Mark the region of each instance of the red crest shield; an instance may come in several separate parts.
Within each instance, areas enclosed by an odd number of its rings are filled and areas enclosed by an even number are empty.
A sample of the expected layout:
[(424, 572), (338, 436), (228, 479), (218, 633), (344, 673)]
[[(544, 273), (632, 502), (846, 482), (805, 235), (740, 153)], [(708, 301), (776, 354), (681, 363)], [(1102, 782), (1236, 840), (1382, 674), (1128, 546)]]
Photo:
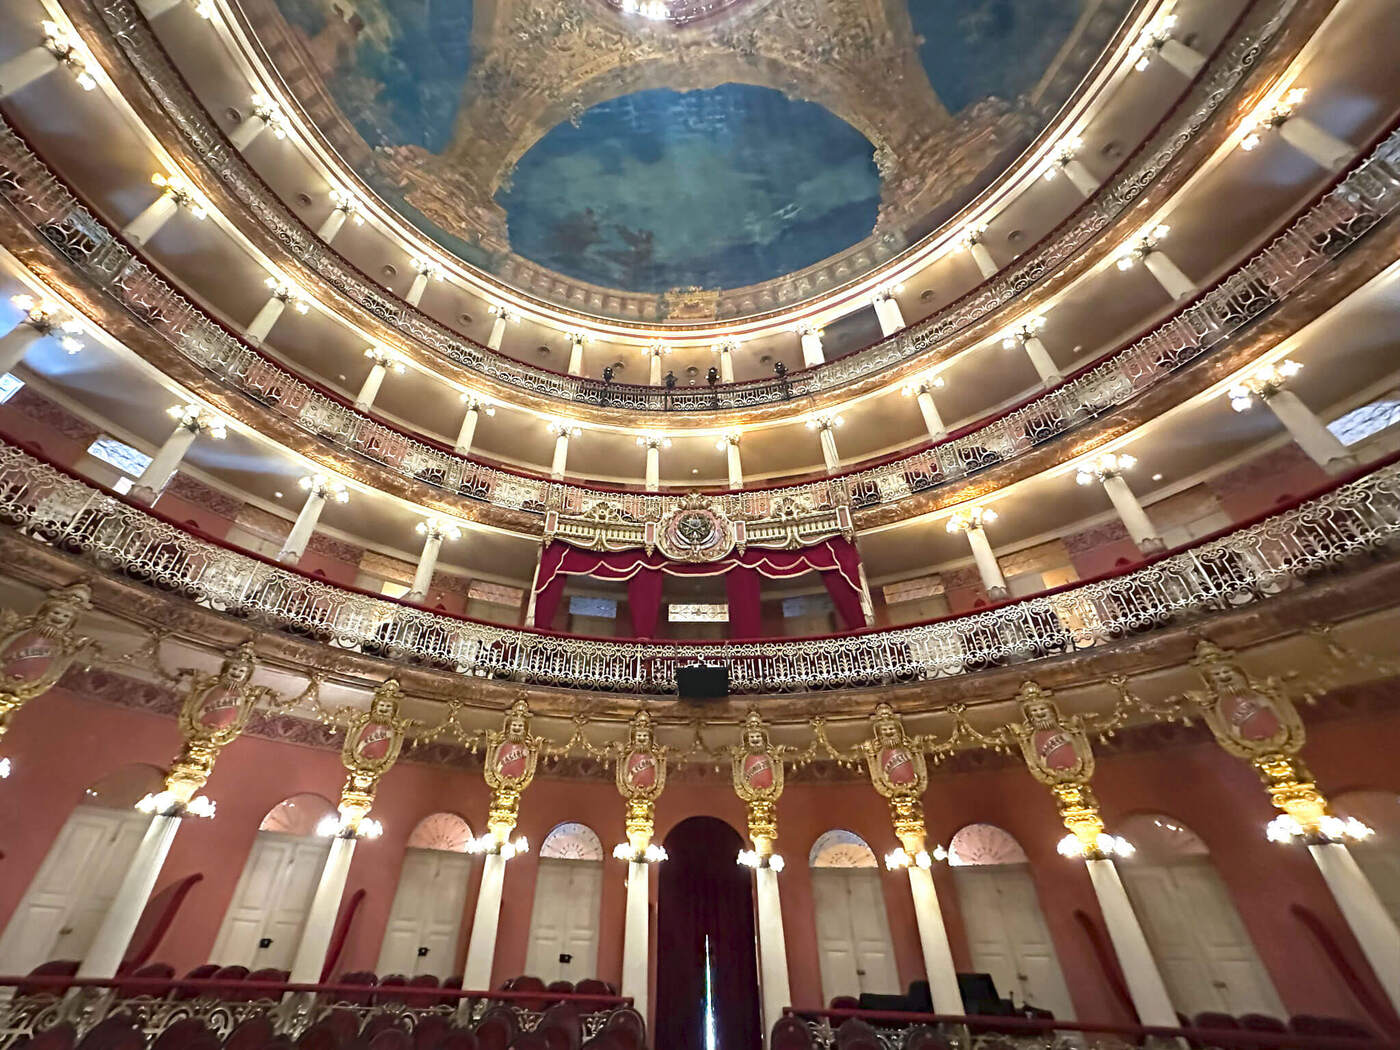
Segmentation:
[(371, 722), (362, 727), (355, 749), (356, 756), (371, 762), (381, 760), (389, 753), (393, 737), (392, 727), (379, 723)]
[(1225, 721), (1241, 739), (1249, 741), (1261, 741), (1273, 738), (1281, 730), (1281, 723), (1277, 715), (1266, 702), (1251, 696), (1231, 695), (1220, 699), (1221, 713)]
[(3, 668), (4, 678), (16, 682), (33, 682), (48, 672), (59, 653), (59, 647), (53, 640), (35, 632), (26, 632), (13, 639), (0, 656), (0, 664)]
[(646, 753), (634, 752), (628, 756), (625, 762), (625, 780), (628, 786), (638, 790), (648, 790), (656, 785), (657, 777), (656, 759), (651, 755)]
[(917, 773), (912, 759), (907, 750), (901, 747), (883, 749), (879, 756), (880, 767), (884, 772), (889, 783), (900, 786), (912, 784), (917, 780)]
[(750, 789), (756, 791), (763, 791), (772, 788), (774, 781), (773, 761), (770, 755), (766, 754), (752, 754), (745, 757), (742, 766), (743, 779)]
[(239, 713), (240, 699), (240, 691), (232, 687), (220, 685), (213, 688), (207, 693), (197, 719), (198, 724), (206, 728), (214, 730), (224, 728), (236, 722)]
[(1073, 768), (1078, 760), (1071, 735), (1058, 728), (1053, 730), (1045, 729), (1036, 731), (1032, 738), (1036, 754), (1045, 767), (1051, 770), (1062, 771)]
[(498, 750), (495, 762), (495, 772), (504, 781), (516, 781), (524, 778), (527, 770), (529, 751), (524, 745), (514, 742), (505, 742)]

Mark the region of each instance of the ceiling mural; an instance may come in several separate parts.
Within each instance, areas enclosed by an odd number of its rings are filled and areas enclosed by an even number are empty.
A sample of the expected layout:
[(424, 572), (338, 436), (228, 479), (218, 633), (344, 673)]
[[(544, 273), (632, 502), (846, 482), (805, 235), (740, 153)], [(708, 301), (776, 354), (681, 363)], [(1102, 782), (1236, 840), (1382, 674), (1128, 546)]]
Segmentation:
[(1134, 0), (493, 0), (248, 0), (249, 19), (302, 105), (366, 181), (405, 217), (467, 262), (508, 278), (530, 266), (594, 287), (664, 297), (679, 291), (708, 293), (775, 282), (844, 254), (866, 268), (938, 227), (1009, 164), (1065, 101), (1111, 39)]

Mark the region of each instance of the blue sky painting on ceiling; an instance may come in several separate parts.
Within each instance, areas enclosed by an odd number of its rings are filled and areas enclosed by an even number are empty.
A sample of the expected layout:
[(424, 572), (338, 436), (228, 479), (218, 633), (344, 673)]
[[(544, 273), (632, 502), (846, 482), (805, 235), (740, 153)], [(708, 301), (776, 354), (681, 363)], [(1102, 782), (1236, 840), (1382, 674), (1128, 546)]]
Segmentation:
[(664, 88), (641, 92), (596, 105), (575, 126), (567, 122), (552, 129), (521, 158), (509, 188), (495, 197), (505, 207), (512, 248), (527, 258), (573, 277), (642, 292), (659, 292), (679, 286), (728, 287), (760, 282), (811, 265), (861, 240), (873, 230), (881, 190), (870, 144), (861, 134), (817, 104), (789, 99), (771, 88), (730, 84), (681, 94)]
[[(766, 87), (723, 82), (716, 87), (683, 92), (653, 86), (604, 101), (552, 127), (526, 150), (499, 189), (485, 189), (480, 209), (501, 209), (510, 252), (572, 278), (631, 291), (658, 293), (674, 287), (735, 288), (807, 267), (859, 243), (872, 233), (882, 197), (870, 141), (825, 108)], [(510, 79), (500, 79), (484, 57), (472, 0), (266, 0), (277, 7), (305, 48), (306, 65), (318, 75), (335, 103), (371, 148), (416, 146), (437, 160), (471, 146), (454, 140), (466, 93), (491, 82), (510, 98)], [(1081, 33), (1086, 11), (1124, 13), (1131, 0), (906, 0), (918, 58), (940, 103), (955, 116), (992, 97), (1031, 115), (1041, 127), (1117, 24), (1101, 17), (1087, 38)], [(411, 187), (386, 181), (383, 168), (367, 164), (361, 175), (418, 226), (469, 261), (493, 270), (506, 258), (502, 251), (470, 244), (408, 203)], [(991, 177), (987, 170), (975, 182), (933, 183), (942, 207), (921, 213), (931, 226)], [(1080, 27), (1076, 54), (1047, 95), (1042, 80)], [(925, 229), (916, 219), (904, 227), (915, 238)], [(473, 68), (493, 74), (468, 81)]]

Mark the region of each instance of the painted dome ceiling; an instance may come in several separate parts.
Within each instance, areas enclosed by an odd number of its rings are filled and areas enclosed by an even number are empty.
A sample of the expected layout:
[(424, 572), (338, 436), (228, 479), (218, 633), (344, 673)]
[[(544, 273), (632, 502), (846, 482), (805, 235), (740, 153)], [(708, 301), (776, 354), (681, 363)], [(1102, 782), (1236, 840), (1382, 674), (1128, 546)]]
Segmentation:
[(1133, 5), (1124, 0), (246, 0), (249, 19), (305, 110), (366, 182), (409, 221), (465, 261), (527, 291), (571, 289), (570, 301), (601, 305), (624, 294), (655, 299), (652, 316), (677, 316), (676, 302), (702, 313), (718, 292), (797, 281), (804, 270), (839, 259), (850, 279), (931, 232), (1009, 165), (1074, 91)]

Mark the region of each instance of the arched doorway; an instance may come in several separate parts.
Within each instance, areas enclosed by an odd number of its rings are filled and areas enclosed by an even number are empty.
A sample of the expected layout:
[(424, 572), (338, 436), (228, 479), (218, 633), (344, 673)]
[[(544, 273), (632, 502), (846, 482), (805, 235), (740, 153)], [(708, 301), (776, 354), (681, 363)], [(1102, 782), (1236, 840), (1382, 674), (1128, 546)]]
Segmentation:
[(547, 981), (596, 978), (602, 890), (604, 854), (600, 839), (592, 829), (576, 821), (558, 824), (548, 835), (540, 849), (525, 972)]
[(858, 996), (863, 993), (898, 994), (900, 987), (884, 901), (883, 882), (875, 853), (859, 835), (845, 829), (832, 829), (819, 836), (808, 853), (816, 924), (823, 997), (827, 1003), (839, 996)]
[(1073, 1007), (1030, 872), (1028, 859), (1013, 835), (991, 824), (971, 824), (958, 831), (949, 842), (948, 857), (969, 942), (974, 971), (991, 974), (999, 994), (1052, 1012), (1057, 1019), (1073, 1019)]
[(439, 811), (421, 819), (410, 835), (377, 966), (379, 975), (398, 974), (409, 976), (430, 973), (444, 978), (454, 973), (472, 860), (466, 849), (474, 835), (466, 821), (457, 814)]
[(316, 794), (300, 793), (278, 803), (264, 817), (216, 939), (211, 961), (222, 964), (289, 969), (330, 845), (330, 839), (316, 833), (319, 824), (327, 817), (336, 817), (336, 808), (330, 801)]
[(1174, 817), (1149, 812), (1119, 820), (1117, 830), (1138, 848), (1133, 857), (1117, 863), (1121, 877), (1177, 1011), (1192, 1016), (1209, 1010), (1237, 1015), (1254, 1012), (1284, 1017), (1282, 1003), (1202, 839)]
[(114, 770), (88, 788), (59, 833), (0, 938), (0, 973), (24, 974), (45, 961), (57, 959), (83, 960), (152, 818), (133, 809), (143, 796), (163, 790), (163, 772), (153, 765), (133, 763)]
[(1358, 864), (1393, 919), (1400, 923), (1400, 795), (1390, 791), (1358, 790), (1343, 793), (1333, 798), (1333, 811), (1340, 816), (1357, 818), (1372, 828), (1374, 835), (1349, 847)]
[[(718, 819), (700, 816), (684, 820), (667, 835), (663, 844), (669, 855), (659, 874), (657, 957), (656, 1036), (651, 1045), (676, 1050), (704, 1050), (709, 1044), (728, 1050), (758, 1050), (762, 1044), (753, 906), (750, 871), (735, 862), (744, 841), (736, 831)], [(714, 1025), (715, 1043), (706, 1043), (706, 1025)]]

